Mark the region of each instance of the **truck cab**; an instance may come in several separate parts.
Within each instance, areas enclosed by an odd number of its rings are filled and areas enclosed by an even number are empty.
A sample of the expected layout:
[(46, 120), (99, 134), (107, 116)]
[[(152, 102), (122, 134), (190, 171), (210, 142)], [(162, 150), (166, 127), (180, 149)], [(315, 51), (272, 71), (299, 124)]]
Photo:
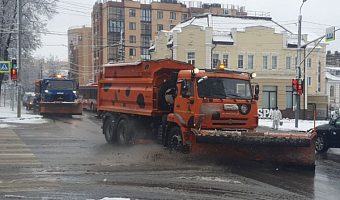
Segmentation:
[(74, 102), (76, 99), (76, 86), (73, 80), (67, 79), (54, 78), (50, 78), (48, 79), (43, 79), (41, 83), (41, 87), (42, 101), (47, 102), (53, 102), (57, 101), (66, 102)]

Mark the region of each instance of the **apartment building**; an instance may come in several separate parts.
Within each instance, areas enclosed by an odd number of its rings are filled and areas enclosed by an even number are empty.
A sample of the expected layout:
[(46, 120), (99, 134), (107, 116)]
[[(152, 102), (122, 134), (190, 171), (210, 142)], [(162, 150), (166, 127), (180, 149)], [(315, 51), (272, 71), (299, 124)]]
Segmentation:
[[(295, 99), (292, 90), (292, 79), (296, 77), (297, 45), (297, 36), (291, 32), (275, 22), (269, 17), (234, 16), (211, 14), (205, 14), (196, 16), (179, 24), (170, 31), (161, 31), (156, 35), (154, 43), (150, 48), (152, 59), (162, 59), (167, 58), (187, 62), (192, 64), (201, 69), (213, 69), (218, 67), (219, 63), (224, 63), (227, 69), (244, 71), (257, 73), (257, 78), (252, 82), (260, 85), (260, 97), (258, 104), (260, 110), (259, 113), (264, 113), (277, 106), (279, 107), (285, 117), (294, 118), (295, 114), (293, 110), (295, 103)], [(322, 43), (318, 44), (312, 53), (311, 51), (316, 43), (304, 45), (315, 38), (308, 38), (308, 35), (303, 35), (302, 45), (303, 49), (302, 57), (308, 56), (302, 64), (302, 77), (305, 81), (305, 94), (300, 96), (300, 118), (307, 118), (311, 114), (308, 111), (308, 105), (315, 102), (315, 96), (325, 94), (325, 81), (326, 48), (326, 44)], [(327, 98), (325, 104), (319, 102), (317, 109), (319, 116), (327, 116)]]
[[(233, 15), (247, 15), (244, 7), (238, 7), (233, 5), (223, 4), (209, 4), (198, 1), (192, 1), (182, 2), (175, 0), (98, 0), (94, 5), (92, 14), (93, 42), (94, 50), (93, 54), (95, 71), (98, 71), (102, 65), (110, 62), (120, 62), (127, 61), (146, 60), (150, 59), (149, 49), (151, 40), (153, 40), (157, 33), (162, 30), (170, 30), (183, 20), (195, 15), (205, 13), (215, 13)], [(260, 13), (263, 15), (269, 15), (269, 13)]]
[(84, 27), (73, 27), (69, 28), (68, 33), (68, 42), (70, 70), (70, 78), (78, 81), (80, 85), (85, 85), (89, 83), (92, 83), (97, 75), (93, 72), (92, 51), (92, 28), (83, 26)]

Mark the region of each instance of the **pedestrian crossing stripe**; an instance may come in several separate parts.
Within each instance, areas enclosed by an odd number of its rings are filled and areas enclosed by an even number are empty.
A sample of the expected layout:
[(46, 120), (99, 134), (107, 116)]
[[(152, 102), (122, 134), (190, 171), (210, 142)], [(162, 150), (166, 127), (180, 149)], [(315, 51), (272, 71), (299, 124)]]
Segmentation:
[(0, 73), (9, 73), (10, 71), (10, 62), (6, 61), (0, 61)]

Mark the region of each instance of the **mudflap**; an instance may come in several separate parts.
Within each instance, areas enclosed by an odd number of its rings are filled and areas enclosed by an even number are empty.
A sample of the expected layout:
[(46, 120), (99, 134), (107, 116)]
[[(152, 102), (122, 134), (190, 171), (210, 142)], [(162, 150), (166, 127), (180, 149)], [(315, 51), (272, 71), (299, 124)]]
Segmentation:
[(201, 153), (217, 155), (223, 158), (227, 159), (229, 158), (241, 160), (249, 160), (263, 162), (268, 162), (285, 166), (310, 170), (315, 170), (315, 144), (316, 134), (279, 135), (255, 136), (232, 136), (227, 139), (220, 135), (218, 136), (208, 136), (196, 135), (196, 142), (192, 147), (192, 153)]
[(61, 103), (55, 102), (40, 102), (40, 114), (44, 115), (53, 114), (72, 115), (82, 115), (83, 110), (82, 108), (82, 104), (79, 102), (59, 102)]

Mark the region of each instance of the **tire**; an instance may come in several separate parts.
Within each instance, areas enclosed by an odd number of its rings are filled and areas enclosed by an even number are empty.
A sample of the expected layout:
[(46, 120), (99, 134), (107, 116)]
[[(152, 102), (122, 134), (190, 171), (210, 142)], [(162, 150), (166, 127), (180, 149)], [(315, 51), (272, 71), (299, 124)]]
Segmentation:
[(121, 145), (126, 145), (131, 141), (133, 133), (132, 134), (131, 127), (133, 125), (129, 124), (131, 120), (129, 120), (129, 118), (127, 116), (123, 115), (123, 117), (122, 115), (118, 121), (117, 136), (118, 143)]
[(315, 143), (315, 148), (317, 152), (323, 153), (327, 152), (329, 148), (327, 142), (326, 138), (325, 137), (321, 135), (317, 135), (317, 137)]
[(170, 150), (171, 151), (179, 152), (183, 152), (183, 144), (182, 133), (180, 128), (176, 126), (171, 129), (168, 138), (168, 147)]
[(105, 136), (105, 140), (106, 138), (107, 143), (111, 144), (115, 142), (116, 140), (117, 135), (116, 134), (115, 122), (113, 117), (107, 117), (109, 118), (105, 120), (103, 126), (103, 133)]

